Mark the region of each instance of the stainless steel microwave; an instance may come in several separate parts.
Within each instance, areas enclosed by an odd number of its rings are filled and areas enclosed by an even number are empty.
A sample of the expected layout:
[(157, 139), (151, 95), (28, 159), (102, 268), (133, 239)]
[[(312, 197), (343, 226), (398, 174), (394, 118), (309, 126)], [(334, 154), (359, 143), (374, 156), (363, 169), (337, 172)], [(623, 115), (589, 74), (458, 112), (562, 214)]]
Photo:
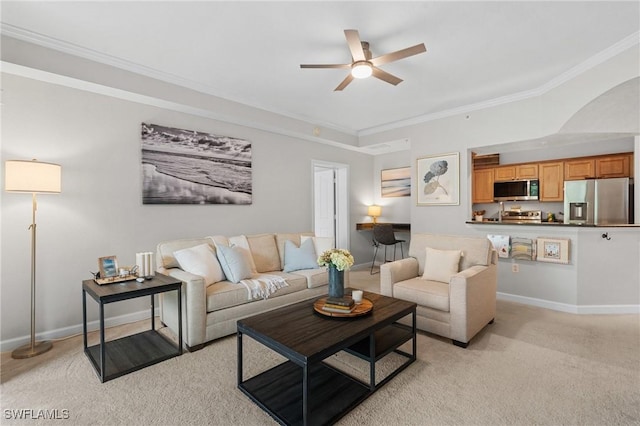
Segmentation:
[(518, 201), (539, 200), (539, 180), (526, 179), (528, 180), (518, 180), (499, 182), (494, 182), (494, 201)]

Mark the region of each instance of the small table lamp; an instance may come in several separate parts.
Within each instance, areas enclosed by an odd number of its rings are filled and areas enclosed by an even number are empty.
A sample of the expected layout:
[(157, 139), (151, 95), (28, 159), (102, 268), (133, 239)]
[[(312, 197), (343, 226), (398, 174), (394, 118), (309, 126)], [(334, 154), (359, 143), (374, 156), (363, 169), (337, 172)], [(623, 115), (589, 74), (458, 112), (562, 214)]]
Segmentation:
[(31, 337), (30, 344), (19, 347), (12, 352), (11, 357), (18, 359), (29, 358), (44, 353), (52, 348), (52, 343), (48, 341), (35, 342), (35, 305), (36, 299), (35, 295), (36, 275), (36, 214), (37, 206), (36, 193), (61, 193), (61, 165), (39, 162), (35, 160), (31, 161), (12, 160), (5, 162), (5, 191), (10, 192), (32, 193), (32, 223), (29, 228), (31, 232)]
[(381, 207), (376, 205), (372, 205), (368, 207), (368, 216), (371, 216), (373, 220), (373, 223), (377, 223), (377, 219), (381, 214)]

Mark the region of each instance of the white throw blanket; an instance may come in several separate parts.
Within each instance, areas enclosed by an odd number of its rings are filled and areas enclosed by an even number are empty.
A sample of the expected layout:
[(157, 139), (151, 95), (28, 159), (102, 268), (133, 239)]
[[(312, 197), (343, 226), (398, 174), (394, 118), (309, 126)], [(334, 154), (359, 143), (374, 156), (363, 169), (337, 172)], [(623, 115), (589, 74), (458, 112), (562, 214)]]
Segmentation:
[(261, 298), (266, 300), (268, 297), (279, 289), (288, 286), (287, 282), (281, 276), (275, 275), (260, 274), (254, 278), (242, 280), (239, 282), (244, 285), (248, 292), (248, 300), (260, 299)]

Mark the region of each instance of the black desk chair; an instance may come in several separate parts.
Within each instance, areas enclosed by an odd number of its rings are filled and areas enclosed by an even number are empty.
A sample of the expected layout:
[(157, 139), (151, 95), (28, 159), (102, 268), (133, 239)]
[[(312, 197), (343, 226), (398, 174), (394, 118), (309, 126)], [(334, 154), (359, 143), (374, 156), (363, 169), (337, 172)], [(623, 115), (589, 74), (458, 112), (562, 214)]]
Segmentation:
[(379, 246), (383, 244), (385, 249), (384, 262), (385, 263), (393, 260), (387, 259), (387, 246), (393, 246), (394, 248), (393, 262), (396, 260), (397, 244), (400, 244), (402, 258), (404, 258), (403, 248), (402, 243), (406, 241), (397, 239), (396, 238), (391, 224), (375, 224), (373, 228), (373, 243), (375, 247), (375, 250), (372, 262), (370, 274), (374, 274), (373, 270)]

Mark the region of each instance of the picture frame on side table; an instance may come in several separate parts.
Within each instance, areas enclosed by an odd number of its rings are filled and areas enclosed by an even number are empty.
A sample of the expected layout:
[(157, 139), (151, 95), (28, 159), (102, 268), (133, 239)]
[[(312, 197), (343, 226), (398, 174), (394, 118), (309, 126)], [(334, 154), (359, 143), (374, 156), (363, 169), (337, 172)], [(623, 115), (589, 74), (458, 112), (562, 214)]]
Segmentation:
[(105, 278), (112, 278), (118, 276), (118, 267), (117, 260), (116, 256), (106, 256), (98, 258), (98, 263), (100, 275), (100, 278), (104, 279)]
[(422, 157), (417, 159), (416, 170), (416, 198), (418, 206), (443, 205), (460, 205), (459, 194), (459, 152), (443, 154)]
[(537, 260), (543, 262), (548, 262), (565, 264), (569, 264), (569, 255), (570, 239), (564, 239), (541, 237), (537, 237)]

